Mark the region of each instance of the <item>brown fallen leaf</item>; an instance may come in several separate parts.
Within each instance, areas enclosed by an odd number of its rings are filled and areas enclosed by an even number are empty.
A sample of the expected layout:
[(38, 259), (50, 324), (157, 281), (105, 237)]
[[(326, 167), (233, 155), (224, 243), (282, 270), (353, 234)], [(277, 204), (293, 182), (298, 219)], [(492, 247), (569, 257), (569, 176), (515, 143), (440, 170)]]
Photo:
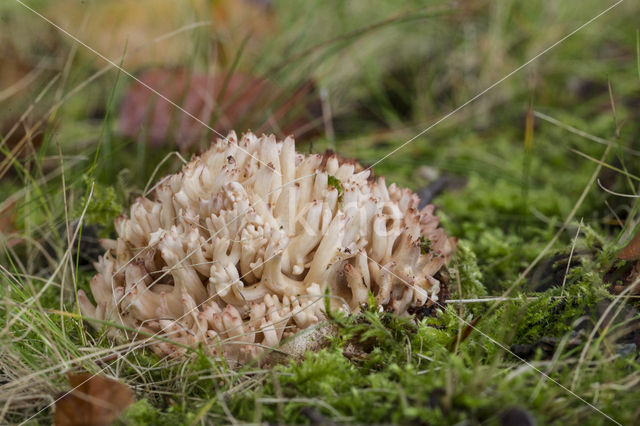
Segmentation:
[[(140, 81), (133, 84), (126, 93), (121, 108), (119, 119), (120, 130), (123, 136), (133, 139), (143, 136), (143, 140), (154, 146), (165, 144), (176, 144), (183, 150), (201, 141), (209, 131), (203, 123), (210, 126), (223, 135), (235, 128), (252, 129), (255, 133), (272, 132), (279, 136), (293, 135), (299, 137), (302, 132), (312, 130), (321, 116), (320, 108), (314, 103), (313, 84), (306, 83), (289, 94), (265, 79), (234, 72), (229, 78), (225, 75), (208, 75), (190, 71), (183, 67), (174, 69), (160, 68), (147, 70), (138, 77)], [(153, 88), (198, 119), (194, 119), (147, 88)]]
[(618, 255), (618, 258), (624, 260), (640, 260), (640, 232), (638, 232), (628, 244), (622, 249)]
[(36, 156), (36, 152), (40, 147), (44, 139), (44, 132), (40, 126), (31, 125), (31, 121), (36, 122), (41, 121), (37, 119), (27, 120), (22, 120), (18, 117), (9, 117), (4, 120), (0, 120), (0, 146), (3, 152), (0, 155), (0, 178), (3, 178), (7, 173), (11, 174), (15, 174), (16, 168), (13, 163), (17, 160), (21, 163)]
[(5, 243), (9, 247), (16, 245), (19, 241), (19, 239), (11, 235), (16, 231), (16, 201), (11, 201), (4, 207), (0, 207), (0, 234), (3, 238), (0, 238), (0, 243)]
[(3, 59), (3, 66), (0, 70), (0, 102), (5, 102), (25, 89), (34, 81), (38, 74), (39, 70), (35, 69), (35, 64), (31, 64), (24, 60), (14, 45), (9, 43), (10, 40), (4, 40), (0, 36), (0, 55)]
[(56, 402), (54, 421), (55, 426), (108, 426), (129, 406), (135, 402), (135, 395), (129, 386), (102, 375), (94, 375), (90, 373), (69, 373), (67, 376), (72, 390)]

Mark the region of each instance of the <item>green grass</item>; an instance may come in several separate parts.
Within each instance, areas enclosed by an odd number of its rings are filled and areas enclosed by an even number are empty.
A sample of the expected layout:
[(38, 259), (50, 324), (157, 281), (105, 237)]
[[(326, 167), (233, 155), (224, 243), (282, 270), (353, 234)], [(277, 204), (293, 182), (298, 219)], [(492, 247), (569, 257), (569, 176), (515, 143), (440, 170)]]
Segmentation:
[[(615, 259), (617, 253), (638, 230), (638, 199), (613, 195), (600, 188), (631, 195), (638, 193), (640, 114), (640, 60), (636, 3), (626, 1), (375, 167), (376, 174), (417, 190), (432, 183), (434, 172), (458, 182), (434, 198), (443, 227), (460, 241), (457, 255), (450, 265), (452, 300), (434, 317), (413, 321), (370, 310), (354, 318), (331, 317), (338, 331), (326, 349), (269, 369), (252, 365), (236, 370), (206, 357), (200, 348), (193, 348), (181, 359), (161, 359), (139, 346), (113, 340), (86, 327), (75, 304), (77, 289), (89, 290), (93, 240), (113, 233), (112, 220), (161, 176), (179, 169), (181, 162), (170, 142), (157, 149), (120, 137), (117, 128), (118, 109), (129, 78), (115, 69), (96, 76), (105, 64), (20, 6), (7, 1), (0, 6), (0, 41), (15, 47), (17, 61), (48, 64), (29, 86), (1, 103), (0, 125), (28, 111), (27, 128), (40, 122), (41, 144), (21, 157), (4, 161), (11, 147), (0, 141), (0, 198), (3, 208), (15, 202), (15, 229), (0, 235), (0, 423), (51, 423), (53, 399), (67, 386), (63, 373), (72, 368), (115, 376), (135, 389), (138, 401), (121, 419), (122, 424), (315, 423), (332, 420), (339, 423), (502, 424), (505, 410), (515, 407), (529, 413), (540, 424), (632, 424), (640, 415), (636, 399), (640, 384), (636, 327), (638, 296), (612, 292), (632, 263)], [(299, 151), (332, 149), (370, 165), (608, 7), (593, 0), (576, 6), (543, 2), (460, 2), (454, 7), (428, 2), (310, 1), (303, 7), (290, 0), (274, 1), (271, 12), (277, 29), (268, 37), (247, 40), (243, 26), (230, 28), (231, 38), (221, 38), (216, 26), (200, 27), (173, 36), (184, 45), (185, 58), (167, 58), (192, 68), (249, 73), (270, 78), (283, 89), (273, 105), (282, 103), (302, 82), (312, 79), (331, 107), (333, 136), (322, 118), (316, 132), (298, 140)], [(211, 3), (201, 10), (184, 5), (184, 25), (210, 18)], [(223, 47), (244, 46), (219, 63), (209, 46), (214, 38)], [(537, 118), (525, 144), (526, 113), (530, 107)], [(68, 3), (91, 18), (94, 5)], [(270, 111), (253, 111), (252, 120), (264, 120)], [(46, 14), (50, 2), (38, 1), (34, 7)], [(148, 41), (160, 45), (168, 42), (155, 33)], [(135, 44), (115, 50), (136, 53)]]

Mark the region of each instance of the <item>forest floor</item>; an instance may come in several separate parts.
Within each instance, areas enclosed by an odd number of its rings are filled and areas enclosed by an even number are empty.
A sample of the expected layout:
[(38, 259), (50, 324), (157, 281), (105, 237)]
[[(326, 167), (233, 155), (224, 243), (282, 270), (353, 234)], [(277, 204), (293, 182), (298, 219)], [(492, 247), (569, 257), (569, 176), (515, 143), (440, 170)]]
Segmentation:
[[(127, 424), (309, 423), (492, 424), (632, 424), (640, 418), (639, 242), (629, 244), (639, 229), (640, 133), (640, 5), (633, 2), (583, 1), (578, 8), (568, 2), (460, 1), (456, 3), (314, 0), (301, 5), (293, 0), (178, 3), (164, 0), (131, 2), (7, 1), (0, 4), (0, 245), (0, 423), (51, 424), (56, 397), (68, 388), (66, 372), (83, 370), (119, 379), (134, 390), (137, 400), (117, 421)], [(450, 297), (433, 315), (408, 320), (371, 308), (355, 317), (331, 316), (338, 331), (324, 349), (266, 370), (255, 364), (235, 370), (194, 349), (181, 358), (163, 359), (146, 350), (133, 350), (86, 326), (75, 303), (78, 289), (88, 290), (95, 260), (102, 253), (96, 239), (114, 234), (113, 221), (147, 188), (216, 138), (194, 122), (182, 121), (179, 109), (163, 119), (134, 120), (122, 111), (128, 96), (137, 111), (157, 101), (131, 91), (133, 78), (157, 70), (164, 79), (154, 80), (180, 104), (187, 89), (174, 81), (178, 73), (216, 74), (228, 109), (210, 112), (209, 124), (218, 131), (295, 133), (298, 151), (319, 152), (329, 149), (373, 167), (376, 174), (415, 191), (434, 206), (447, 233), (458, 239), (458, 250), (450, 265)], [(266, 95), (245, 92), (264, 79), (271, 85)], [(171, 131), (182, 123), (189, 129), (182, 140)]]

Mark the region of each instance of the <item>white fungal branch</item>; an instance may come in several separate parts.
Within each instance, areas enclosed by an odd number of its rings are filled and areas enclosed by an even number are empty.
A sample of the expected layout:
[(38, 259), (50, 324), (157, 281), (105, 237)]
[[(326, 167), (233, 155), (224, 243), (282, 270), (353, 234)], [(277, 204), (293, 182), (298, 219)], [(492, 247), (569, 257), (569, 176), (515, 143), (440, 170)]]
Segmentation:
[[(234, 132), (185, 165), (182, 171), (163, 179), (148, 198), (136, 199), (128, 215), (116, 219), (117, 240), (102, 241), (106, 252), (96, 263), (97, 274), (90, 283), (96, 306), (83, 291), (78, 293), (82, 314), (150, 333), (159, 333), (186, 346), (202, 343), (219, 355), (242, 362), (280, 344), (281, 340), (324, 319), (322, 298), (327, 290), (331, 293), (331, 308), (357, 312), (373, 292), (378, 304), (399, 315), (408, 315), (408, 310), (438, 301), (441, 284), (435, 277), (453, 252), (455, 243), (444, 234), (430, 205), (418, 211), (419, 198), (409, 190), (386, 184), (384, 178), (375, 179), (356, 162), (342, 161), (335, 155), (304, 155), (296, 152), (292, 137), (279, 142), (272, 136), (257, 137), (249, 132), (238, 141)], [(162, 341), (152, 346), (158, 353), (170, 355), (180, 353), (179, 347)]]

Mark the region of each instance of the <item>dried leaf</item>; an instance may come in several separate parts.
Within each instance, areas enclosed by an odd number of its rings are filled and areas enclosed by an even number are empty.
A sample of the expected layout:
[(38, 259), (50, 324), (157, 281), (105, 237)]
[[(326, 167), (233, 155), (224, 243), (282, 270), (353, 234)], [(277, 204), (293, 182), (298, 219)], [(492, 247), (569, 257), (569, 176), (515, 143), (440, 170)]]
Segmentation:
[[(133, 84), (126, 93), (120, 112), (120, 131), (126, 137), (136, 139), (141, 136), (152, 145), (157, 146), (167, 143), (176, 144), (181, 148), (187, 148), (202, 140), (209, 131), (205, 125), (213, 127), (218, 133), (225, 135), (234, 128), (251, 128), (258, 134), (262, 132), (273, 132), (280, 136), (292, 135), (301, 136), (299, 130), (307, 131), (313, 127), (314, 120), (321, 115), (318, 108), (314, 108), (312, 97), (313, 84), (307, 83), (292, 93), (285, 93), (266, 79), (235, 73), (229, 77), (222, 75), (208, 75), (191, 72), (185, 68), (168, 69), (156, 68), (145, 72), (139, 76), (140, 81)], [(163, 98), (170, 100), (198, 119), (192, 118)], [(152, 92), (149, 87), (161, 93), (162, 97)]]
[(618, 255), (618, 258), (624, 260), (640, 260), (640, 232), (638, 232), (630, 242), (622, 249)]
[(0, 102), (4, 102), (20, 93), (29, 87), (40, 73), (38, 69), (35, 69), (34, 65), (23, 59), (24, 53), (20, 54), (16, 47), (11, 43), (12, 39), (4, 40), (0, 37), (0, 55), (3, 59), (3, 65), (0, 70)]
[(15, 171), (14, 161), (24, 162), (35, 156), (36, 152), (42, 144), (44, 137), (44, 133), (39, 127), (30, 125), (30, 123), (15, 117), (8, 117), (4, 120), (0, 120), (0, 146), (4, 149), (0, 156), (0, 179), (8, 173), (12, 175)]
[(12, 201), (5, 207), (0, 207), (0, 234), (3, 236), (0, 240), (6, 244), (10, 247), (14, 246), (20, 240), (12, 237), (10, 235), (16, 231), (16, 202)]
[(76, 374), (69, 373), (67, 376), (72, 390), (56, 402), (54, 421), (55, 426), (103, 426), (110, 425), (122, 411), (135, 402), (134, 392), (127, 385), (102, 375), (94, 375), (90, 373), (82, 373)]

